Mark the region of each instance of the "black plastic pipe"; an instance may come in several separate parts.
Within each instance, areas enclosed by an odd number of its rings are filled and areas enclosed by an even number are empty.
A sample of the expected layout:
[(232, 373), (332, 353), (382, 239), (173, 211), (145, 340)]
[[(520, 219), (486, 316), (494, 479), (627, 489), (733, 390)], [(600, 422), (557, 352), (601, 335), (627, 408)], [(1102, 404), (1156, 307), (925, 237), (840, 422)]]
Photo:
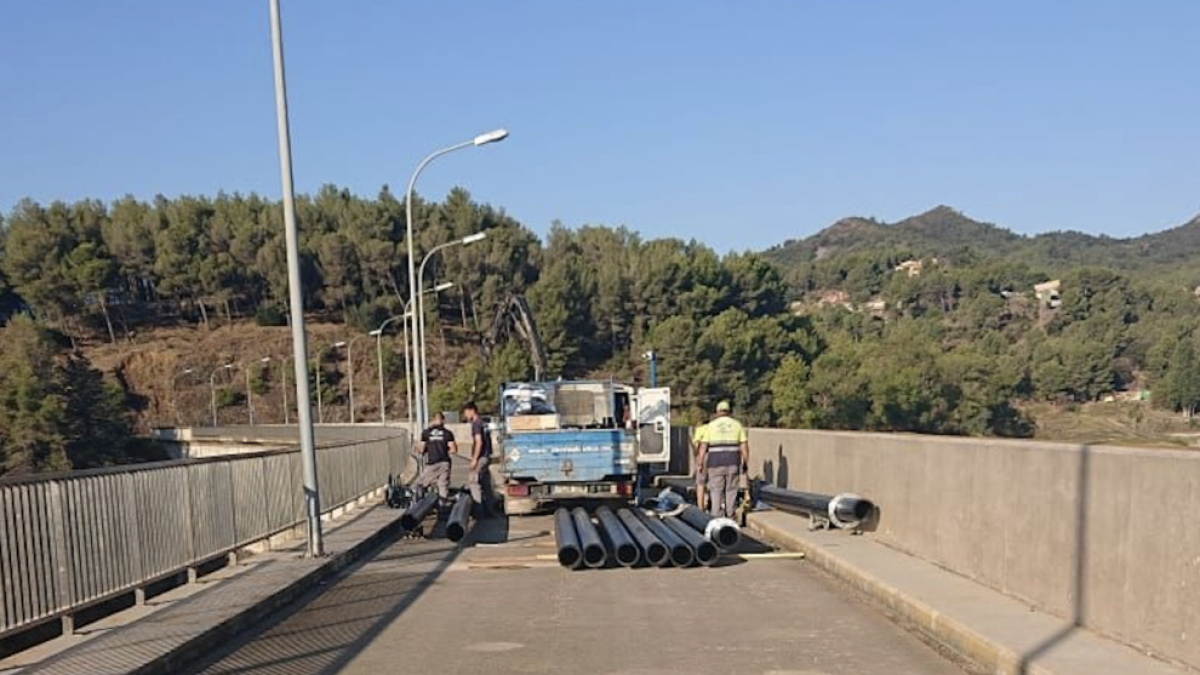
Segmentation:
[(668, 527), (656, 516), (649, 516), (640, 510), (634, 510), (636, 517), (669, 549), (671, 562), (677, 567), (688, 567), (695, 563), (695, 552), (681, 537)]
[(657, 482), (663, 486), (671, 489), (685, 496), (694, 491), (696, 487), (696, 482), (694, 477), (684, 477), (670, 476), (668, 477), (660, 477)]
[(669, 549), (635, 516), (634, 512), (628, 509), (622, 509), (617, 512), (617, 516), (637, 542), (645, 556), (645, 560), (650, 564), (659, 567), (667, 566), (671, 561)]
[[(695, 506), (689, 505), (677, 517), (705, 536), (722, 549), (729, 550), (737, 546), (740, 541), (741, 534), (740, 529), (735, 522), (729, 519), (716, 519), (710, 515), (705, 513)], [(712, 521), (718, 520), (717, 526), (712, 528)]]
[(575, 525), (570, 511), (565, 508), (558, 508), (555, 513), (555, 534), (557, 549), (557, 557), (560, 565), (573, 569), (578, 568), (582, 563), (583, 555)]
[(640, 549), (616, 515), (606, 506), (600, 506), (596, 511), (596, 515), (612, 546), (615, 557), (619, 565), (629, 567), (637, 565), (641, 557)]
[(451, 510), (447, 526), (447, 535), (451, 542), (459, 542), (465, 537), (469, 524), (470, 515), (474, 502), (469, 492), (464, 491), (459, 493)]
[(423, 522), (429, 513), (437, 503), (438, 497), (437, 492), (430, 492), (419, 501), (411, 504), (401, 517), (401, 526), (406, 530), (414, 530)]
[(716, 562), (719, 556), (719, 552), (716, 545), (699, 533), (693, 528), (675, 516), (668, 516), (661, 519), (663, 524), (679, 535), (694, 552), (696, 561), (705, 566), (711, 566)]
[(834, 525), (840, 528), (851, 529), (856, 528), (873, 514), (875, 506), (872, 502), (852, 494), (841, 494), (832, 496), (788, 490), (768, 485), (759, 487), (758, 499), (780, 510), (796, 512), (829, 520)]
[(607, 561), (607, 551), (587, 511), (581, 507), (577, 507), (571, 512), (580, 544), (583, 550), (583, 561), (588, 567), (595, 568), (603, 567)]

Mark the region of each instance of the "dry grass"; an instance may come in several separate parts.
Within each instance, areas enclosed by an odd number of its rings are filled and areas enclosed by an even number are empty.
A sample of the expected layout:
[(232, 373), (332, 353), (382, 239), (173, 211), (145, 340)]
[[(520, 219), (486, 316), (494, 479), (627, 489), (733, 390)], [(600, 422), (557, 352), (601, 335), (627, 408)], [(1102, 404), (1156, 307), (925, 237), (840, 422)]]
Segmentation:
[(1200, 447), (1200, 418), (1188, 420), (1178, 414), (1153, 408), (1148, 402), (1099, 402), (1073, 406), (1061, 406), (1050, 404), (1028, 404), (1021, 408), (1032, 417), (1036, 425), (1035, 439), (1041, 440), (1143, 447)]

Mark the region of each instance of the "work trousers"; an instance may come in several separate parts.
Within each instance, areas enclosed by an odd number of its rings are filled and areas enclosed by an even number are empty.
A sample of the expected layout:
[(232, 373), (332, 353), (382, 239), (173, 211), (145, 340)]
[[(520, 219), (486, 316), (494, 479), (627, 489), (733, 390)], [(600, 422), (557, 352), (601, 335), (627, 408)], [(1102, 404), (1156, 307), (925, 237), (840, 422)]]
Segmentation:
[(451, 466), (450, 462), (441, 462), (426, 465), (419, 479), (418, 484), (423, 488), (427, 488), (432, 485), (436, 485), (439, 497), (444, 503), (449, 497), (450, 476)]
[(715, 517), (732, 517), (736, 501), (739, 484), (740, 467), (736, 465), (730, 466), (710, 466), (706, 468), (710, 513)]
[(487, 495), (486, 487), (490, 487), (489, 457), (480, 457), (477, 463), (476, 469), (469, 474), (468, 487), (472, 498), (476, 504), (484, 505), (484, 499)]

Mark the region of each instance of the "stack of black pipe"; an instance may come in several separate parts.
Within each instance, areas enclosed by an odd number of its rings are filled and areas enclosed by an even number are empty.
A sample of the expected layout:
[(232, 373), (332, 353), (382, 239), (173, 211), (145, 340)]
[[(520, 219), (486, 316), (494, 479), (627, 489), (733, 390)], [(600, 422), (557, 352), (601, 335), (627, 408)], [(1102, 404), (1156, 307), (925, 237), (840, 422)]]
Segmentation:
[[(708, 526), (708, 517), (691, 507), (697, 513), (687, 517), (687, 509), (680, 517), (651, 515), (638, 509), (621, 509), (615, 512), (604, 505), (595, 510), (599, 528), (582, 506), (571, 510), (560, 508), (555, 513), (555, 532), (559, 564), (575, 570), (585, 565), (594, 568), (604, 567), (610, 559), (621, 566), (632, 567), (640, 565), (688, 567), (698, 563), (709, 567), (717, 562), (720, 552), (717, 544), (707, 539), (702, 531)], [(696, 515), (703, 516), (702, 522)]]

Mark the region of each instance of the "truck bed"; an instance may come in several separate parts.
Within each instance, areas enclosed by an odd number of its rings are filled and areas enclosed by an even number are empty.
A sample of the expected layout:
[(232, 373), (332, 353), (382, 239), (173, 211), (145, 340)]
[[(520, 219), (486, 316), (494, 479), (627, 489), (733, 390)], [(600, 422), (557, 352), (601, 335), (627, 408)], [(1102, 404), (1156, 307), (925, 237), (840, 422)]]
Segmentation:
[(511, 432), (503, 440), (504, 462), (500, 472), (509, 479), (546, 483), (599, 481), (616, 476), (626, 476), (636, 473), (634, 435), (621, 429), (566, 430)]

